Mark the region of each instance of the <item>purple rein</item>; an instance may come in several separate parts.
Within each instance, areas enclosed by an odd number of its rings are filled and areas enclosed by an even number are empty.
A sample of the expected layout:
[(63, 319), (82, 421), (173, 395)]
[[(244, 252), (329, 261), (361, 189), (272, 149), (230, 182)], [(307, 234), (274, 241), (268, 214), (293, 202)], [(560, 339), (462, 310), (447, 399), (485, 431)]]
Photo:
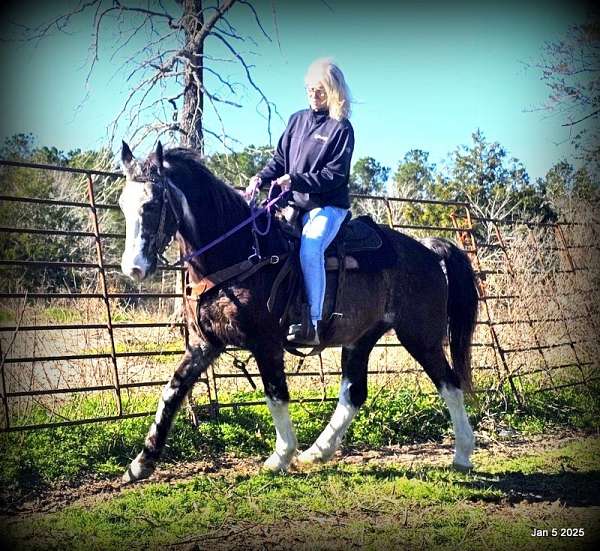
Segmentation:
[[(173, 266), (177, 266), (194, 258), (202, 254), (225, 240), (229, 237), (237, 232), (248, 224), (253, 223), (253, 228), (259, 235), (264, 236), (269, 232), (271, 224), (271, 208), (283, 195), (286, 191), (281, 191), (277, 196), (271, 199), (271, 194), (273, 189), (276, 184), (272, 183), (269, 190), (268, 201), (263, 207), (257, 208), (253, 205), (257, 189), (253, 190), (249, 202), (251, 209), (251, 216), (239, 223), (222, 235), (200, 248), (180, 258)], [(265, 230), (261, 231), (257, 228), (256, 219), (264, 213), (267, 213), (267, 225)]]
[(286, 191), (281, 191), (275, 198), (274, 200), (271, 200), (273, 190), (276, 185), (275, 182), (272, 182), (268, 193), (266, 206), (262, 209), (267, 211), (267, 222), (265, 230), (259, 230), (256, 220), (258, 215), (262, 213), (261, 209), (257, 209), (254, 204), (256, 189), (253, 190), (249, 202), (252, 214), (259, 213), (256, 217), (253, 218), (253, 228), (256, 233), (261, 236), (267, 235), (270, 230), (271, 224), (271, 213), (270, 208)]

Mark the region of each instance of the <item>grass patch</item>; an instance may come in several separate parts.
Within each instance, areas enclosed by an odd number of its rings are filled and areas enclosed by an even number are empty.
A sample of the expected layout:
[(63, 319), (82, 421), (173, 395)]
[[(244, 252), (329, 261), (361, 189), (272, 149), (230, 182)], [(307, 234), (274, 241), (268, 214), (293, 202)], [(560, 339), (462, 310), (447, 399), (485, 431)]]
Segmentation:
[[(68, 480), (88, 474), (115, 475), (121, 472), (140, 449), (151, 421), (150, 416), (119, 421), (5, 434), (0, 434), (0, 485), (15, 491), (60, 480)], [(452, 434), (448, 413), (438, 397), (419, 394), (408, 388), (389, 389), (371, 389), (370, 396), (351, 426), (346, 441), (356, 447), (371, 448), (389, 445), (435, 441)], [(210, 418), (203, 409), (199, 429), (192, 428), (185, 415), (177, 415), (163, 457), (164, 461), (185, 461), (227, 452), (242, 456), (266, 456), (274, 448), (275, 436), (271, 415), (265, 406), (223, 408), (217, 419)], [(475, 427), (488, 426), (491, 416), (496, 425), (531, 434), (563, 427), (598, 430), (600, 413), (594, 393), (567, 388), (557, 392), (532, 395), (526, 399), (527, 409), (522, 411), (517, 404), (509, 401), (486, 402), (485, 407), (476, 401), (468, 406), (468, 413)], [(335, 402), (291, 403), (290, 411), (301, 447), (305, 448), (313, 442), (328, 421), (335, 407)], [(114, 403), (105, 396), (78, 396), (60, 407), (58, 414), (67, 419), (90, 417), (114, 414)], [(160, 394), (156, 391), (124, 398), (124, 411), (154, 411)], [(27, 418), (19, 419), (20, 424), (41, 423), (57, 420), (44, 410), (38, 407)], [(257, 391), (220, 397), (224, 401), (262, 400), (262, 393)], [(300, 396), (305, 399), (318, 397), (319, 393), (307, 391)]]
[[(518, 475), (527, 480), (533, 462), (537, 465), (536, 475), (554, 475), (556, 457), (568, 455), (573, 472), (583, 476), (569, 481), (577, 491), (590, 493), (586, 488), (590, 457), (600, 448), (600, 438), (588, 438), (583, 442), (529, 456), (528, 461), (517, 463), (499, 455), (488, 458), (483, 468), (475, 474), (464, 474), (422, 463), (407, 467), (390, 464), (361, 466), (339, 464), (283, 476), (270, 474), (199, 476), (186, 482), (152, 484), (136, 487), (91, 506), (70, 506), (60, 512), (12, 522), (5, 527), (8, 543), (18, 548), (41, 549), (58, 545), (62, 549), (118, 549), (161, 548), (168, 545), (193, 542), (202, 548), (216, 542), (224, 548), (259, 548), (261, 541), (270, 548), (335, 549), (350, 541), (366, 549), (413, 548), (460, 549), (537, 549), (541, 543), (531, 536), (532, 528), (583, 527), (586, 535), (575, 542), (571, 539), (550, 538), (543, 541), (544, 547), (551, 549), (569, 549), (584, 541), (589, 544), (599, 534), (597, 518), (581, 510), (547, 506), (525, 510), (521, 507), (498, 508), (501, 504), (514, 499), (515, 484), (508, 478)], [(510, 475), (498, 475), (508, 468)]]
[[(538, 386), (532, 382), (523, 388), (523, 396), (525, 404), (522, 408), (511, 398), (503, 416), (504, 422), (511, 427), (528, 434), (540, 434), (557, 427), (570, 427), (580, 429), (600, 430), (600, 387), (597, 382), (586, 386), (573, 386), (554, 391), (537, 393)], [(494, 405), (493, 410), (498, 411), (498, 406)]]
[(531, 455), (499, 461), (495, 458), (483, 456), (478, 459), (479, 464), (487, 471), (493, 474), (501, 475), (513, 472), (519, 472), (527, 475), (542, 472), (549, 474), (560, 474), (570, 471), (591, 471), (599, 468), (600, 454), (600, 438), (591, 438), (580, 441), (571, 442), (556, 450), (547, 451), (541, 454)]
[(0, 309), (0, 324), (7, 324), (15, 321), (15, 315), (13, 311), (11, 310), (4, 309)]
[(82, 321), (83, 317), (81, 312), (73, 308), (69, 308), (57, 306), (48, 306), (42, 310), (43, 317), (43, 321), (48, 322), (53, 322), (61, 324), (72, 323)]

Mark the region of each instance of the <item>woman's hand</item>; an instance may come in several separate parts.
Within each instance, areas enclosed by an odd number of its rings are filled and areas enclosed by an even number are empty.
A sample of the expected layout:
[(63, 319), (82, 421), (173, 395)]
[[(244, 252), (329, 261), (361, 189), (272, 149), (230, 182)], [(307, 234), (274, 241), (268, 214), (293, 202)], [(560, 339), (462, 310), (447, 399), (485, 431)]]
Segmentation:
[(279, 178), (275, 181), (276, 184), (281, 187), (282, 191), (290, 191), (291, 187), (291, 178), (289, 174), (285, 174)]
[(249, 183), (245, 191), (245, 195), (247, 199), (253, 196), (259, 189), (262, 183), (261, 178), (257, 175), (255, 175), (250, 178)]

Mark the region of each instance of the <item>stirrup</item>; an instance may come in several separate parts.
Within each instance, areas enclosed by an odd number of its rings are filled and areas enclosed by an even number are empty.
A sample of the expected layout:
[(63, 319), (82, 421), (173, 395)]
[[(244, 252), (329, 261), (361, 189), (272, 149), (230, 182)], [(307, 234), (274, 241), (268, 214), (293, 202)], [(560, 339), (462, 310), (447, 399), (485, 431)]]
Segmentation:
[(287, 337), (286, 338), (288, 342), (295, 344), (310, 346), (319, 346), (320, 342), (318, 334), (313, 324), (309, 322), (309, 326), (306, 328), (301, 324), (294, 324), (290, 325)]

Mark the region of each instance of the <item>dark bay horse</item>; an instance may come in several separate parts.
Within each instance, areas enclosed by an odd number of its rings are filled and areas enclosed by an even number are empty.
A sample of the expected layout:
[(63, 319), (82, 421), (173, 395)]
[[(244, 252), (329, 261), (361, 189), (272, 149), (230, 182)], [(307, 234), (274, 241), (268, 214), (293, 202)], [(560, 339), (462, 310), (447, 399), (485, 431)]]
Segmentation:
[[(449, 241), (431, 238), (425, 244), (381, 225), (398, 258), (393, 268), (374, 273), (347, 271), (342, 302), (335, 308), (343, 313), (327, 346), (342, 346), (342, 378), (338, 404), (329, 423), (312, 446), (297, 456), (297, 440), (288, 412), (289, 395), (284, 370), (284, 348), (287, 329), (279, 324), (280, 311), (269, 312), (266, 302), (281, 265), (268, 265), (242, 281), (235, 278), (202, 295), (197, 302), (186, 300), (186, 320), (190, 333), (189, 346), (175, 372), (163, 390), (155, 417), (142, 450), (129, 466), (123, 478), (127, 482), (147, 477), (152, 473), (165, 443), (173, 418), (182, 401), (197, 379), (228, 345), (245, 348), (254, 355), (263, 383), (267, 404), (273, 417), (276, 433), (275, 452), (264, 462), (267, 468), (278, 471), (287, 469), (293, 459), (305, 463), (326, 461), (335, 453), (356, 413), (367, 397), (367, 365), (370, 352), (382, 335), (392, 329), (408, 352), (420, 363), (435, 385), (449, 410), (455, 434), (454, 464), (459, 468), (471, 468), (470, 456), (474, 448), (474, 435), (464, 408), (463, 393), (471, 388), (470, 346), (477, 315), (477, 295), (473, 270), (466, 254)], [(172, 237), (176, 237), (184, 254), (192, 253), (248, 218), (252, 212), (242, 196), (215, 177), (202, 163), (199, 154), (190, 149), (178, 148), (163, 151), (161, 144), (143, 163), (135, 160), (128, 145), (123, 143), (122, 160), (127, 180), (119, 200), (126, 222), (126, 239), (122, 262), (123, 273), (140, 281), (154, 273), (160, 255)], [(248, 224), (235, 234), (207, 251), (186, 261), (187, 273), (191, 282), (245, 260), (251, 255), (254, 240)], [(267, 247), (279, 235), (278, 222), (274, 220), (265, 242)], [(452, 368), (446, 358), (443, 344), (448, 334)]]

